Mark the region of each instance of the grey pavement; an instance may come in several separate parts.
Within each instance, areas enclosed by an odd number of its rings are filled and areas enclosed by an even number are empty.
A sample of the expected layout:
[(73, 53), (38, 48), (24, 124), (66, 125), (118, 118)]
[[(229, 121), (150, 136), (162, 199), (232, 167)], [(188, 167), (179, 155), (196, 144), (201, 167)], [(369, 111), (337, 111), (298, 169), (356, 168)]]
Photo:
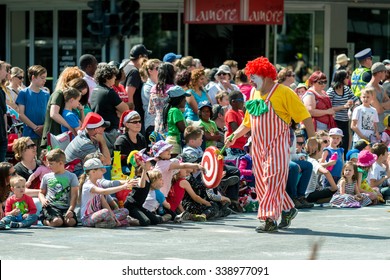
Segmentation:
[(148, 260), (152, 259), (167, 260), (174, 259), (221, 260), (304, 260), (310, 257), (315, 243), (319, 245), (316, 258), (322, 260), (390, 260), (390, 206), (383, 205), (354, 209), (339, 209), (317, 206), (311, 209), (300, 211), (289, 229), (270, 234), (255, 232), (254, 228), (259, 225), (255, 213), (236, 214), (223, 219), (201, 223), (197, 222), (186, 222), (182, 224), (169, 223), (157, 226), (143, 227), (134, 227), (115, 229), (79, 228), (55, 228), (36, 226), (29, 229), (21, 229), (0, 231), (0, 260), (34, 259), (43, 260), (49, 259), (64, 260), (96, 260), (100, 259), (127, 260)]

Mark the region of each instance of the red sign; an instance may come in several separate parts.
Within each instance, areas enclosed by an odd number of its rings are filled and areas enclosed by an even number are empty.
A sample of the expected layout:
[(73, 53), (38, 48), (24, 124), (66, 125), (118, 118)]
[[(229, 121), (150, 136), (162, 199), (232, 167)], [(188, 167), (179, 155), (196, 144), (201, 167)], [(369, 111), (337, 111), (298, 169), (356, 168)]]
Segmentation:
[(281, 25), (283, 24), (284, 10), (284, 0), (185, 0), (184, 11), (185, 18), (184, 22), (190, 24), (258, 24)]

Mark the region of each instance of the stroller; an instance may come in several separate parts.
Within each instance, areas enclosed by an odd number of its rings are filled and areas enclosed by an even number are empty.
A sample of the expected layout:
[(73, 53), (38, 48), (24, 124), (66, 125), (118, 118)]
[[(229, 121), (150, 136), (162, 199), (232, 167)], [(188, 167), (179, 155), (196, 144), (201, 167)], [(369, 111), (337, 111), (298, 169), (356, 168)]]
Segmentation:
[(6, 161), (12, 163), (12, 164), (16, 164), (17, 162), (14, 156), (13, 149), (12, 151), (13, 143), (14, 141), (22, 136), (22, 134), (24, 123), (19, 120), (19, 116), (18, 112), (9, 106), (7, 104), (7, 121), (8, 127), (7, 131), (8, 135), (8, 143), (6, 155)]

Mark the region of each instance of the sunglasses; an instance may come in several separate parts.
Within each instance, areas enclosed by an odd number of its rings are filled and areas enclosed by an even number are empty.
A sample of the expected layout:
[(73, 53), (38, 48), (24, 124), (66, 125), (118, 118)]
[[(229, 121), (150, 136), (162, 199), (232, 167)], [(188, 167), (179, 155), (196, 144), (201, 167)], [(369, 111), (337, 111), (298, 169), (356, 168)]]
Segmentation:
[(36, 147), (36, 144), (34, 143), (32, 144), (27, 145), (27, 147), (25, 148), (30, 149)]
[(140, 124), (143, 122), (140, 120), (136, 121), (129, 121), (126, 123), (135, 124)]
[(9, 174), (10, 177), (11, 175), (11, 177), (16, 175), (16, 171), (14, 171), (14, 172)]
[(244, 102), (244, 99), (240, 98), (236, 98), (238, 99), (234, 99), (235, 101), (240, 102)]
[(327, 83), (327, 81), (318, 81), (316, 82), (320, 85), (326, 85)]
[(226, 75), (228, 74), (226, 73), (218, 73), (217, 76)]
[(305, 144), (305, 142), (297, 142), (298, 145), (301, 146)]
[(157, 67), (151, 69), (151, 70), (155, 70), (158, 71), (159, 69), (158, 65)]
[(288, 74), (290, 75), (285, 75), (288, 77), (295, 77), (295, 74)]
[(20, 80), (23, 80), (25, 78), (22, 76), (14, 76), (16, 77)]

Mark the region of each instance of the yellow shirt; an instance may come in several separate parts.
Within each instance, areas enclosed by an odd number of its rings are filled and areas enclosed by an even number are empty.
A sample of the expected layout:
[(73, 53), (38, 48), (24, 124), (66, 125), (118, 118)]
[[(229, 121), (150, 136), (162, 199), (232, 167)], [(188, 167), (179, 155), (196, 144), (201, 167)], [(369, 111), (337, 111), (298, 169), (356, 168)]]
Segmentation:
[[(283, 85), (279, 85), (271, 97), (270, 100), (272, 107), (275, 112), (282, 120), (288, 124), (290, 124), (292, 118), (297, 123), (298, 123), (310, 117), (311, 116), (307, 109), (297, 95), (289, 88)], [(250, 120), (250, 115), (247, 110), (243, 121), (243, 125), (249, 128), (251, 127)], [(261, 96), (260, 91), (255, 91), (251, 99), (261, 99), (265, 100), (269, 94)]]

